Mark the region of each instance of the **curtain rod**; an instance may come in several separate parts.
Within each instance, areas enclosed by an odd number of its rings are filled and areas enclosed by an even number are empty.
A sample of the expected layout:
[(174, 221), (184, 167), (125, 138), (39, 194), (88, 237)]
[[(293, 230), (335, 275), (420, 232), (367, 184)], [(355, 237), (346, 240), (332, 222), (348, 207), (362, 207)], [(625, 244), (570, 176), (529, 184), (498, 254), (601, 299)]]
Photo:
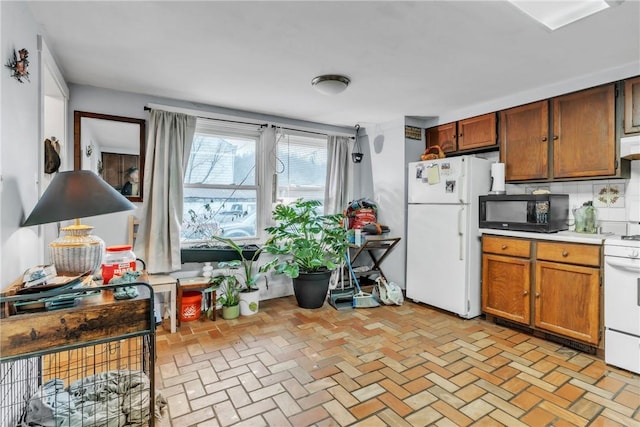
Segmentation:
[[(275, 124), (267, 124), (269, 123), (261, 124), (253, 122), (248, 122), (238, 121), (226, 119), (222, 119), (196, 115), (196, 117), (203, 119), (210, 120), (216, 120), (220, 121), (240, 124), (257, 125), (261, 127), (265, 127), (272, 126), (276, 128), (294, 131), (320, 135), (328, 136), (331, 134), (326, 133), (293, 128), (280, 126)], [(151, 111), (152, 107), (144, 106), (144, 111)], [(351, 140), (355, 140), (355, 136), (346, 136)]]
[[(291, 131), (307, 133), (321, 135), (325, 136), (329, 136), (329, 134), (321, 132), (310, 131), (308, 130), (304, 130), (292, 128), (279, 126), (273, 125), (276, 129), (277, 130), (278, 129), (291, 130)], [(351, 139), (355, 139), (355, 137), (350, 136), (347, 138)]]
[[(254, 125), (258, 125), (261, 127), (267, 127), (270, 125), (266, 124), (262, 124), (250, 122), (235, 121), (233, 120), (215, 118), (200, 116), (196, 116), (197, 118), (209, 120), (213, 120), (227, 122), (241, 124)], [(144, 111), (151, 111), (151, 108), (147, 106), (144, 106)]]

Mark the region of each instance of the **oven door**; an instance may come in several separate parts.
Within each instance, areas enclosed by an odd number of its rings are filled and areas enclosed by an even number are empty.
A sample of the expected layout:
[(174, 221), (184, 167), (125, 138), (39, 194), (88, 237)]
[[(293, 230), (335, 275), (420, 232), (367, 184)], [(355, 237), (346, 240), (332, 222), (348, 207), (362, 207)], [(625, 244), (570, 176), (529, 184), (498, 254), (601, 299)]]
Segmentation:
[(605, 326), (609, 328), (635, 335), (640, 337), (640, 259), (626, 258), (611, 256), (605, 256)]
[(604, 298), (604, 314), (606, 331), (605, 338), (605, 362), (634, 372), (640, 372), (640, 259), (607, 255), (607, 249), (611, 249), (605, 245)]

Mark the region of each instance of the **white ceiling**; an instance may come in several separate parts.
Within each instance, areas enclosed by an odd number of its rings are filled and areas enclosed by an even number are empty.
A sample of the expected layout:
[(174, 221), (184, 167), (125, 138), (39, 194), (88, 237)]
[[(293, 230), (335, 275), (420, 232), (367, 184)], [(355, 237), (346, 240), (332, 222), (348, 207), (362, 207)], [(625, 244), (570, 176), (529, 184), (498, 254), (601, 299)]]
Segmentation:
[[(226, 2), (156, 1), (147, 2), (127, 1), (56, 1), (28, 2), (68, 82), (133, 92), (349, 127), (359, 123), (380, 123), (406, 116), (436, 116), (523, 92), (628, 65), (640, 75), (640, 2), (628, 0), (622, 4), (552, 32), (505, 1), (423, 1), (419, 2), (377, 1)], [(310, 82), (317, 74), (344, 74), (353, 81), (344, 93), (330, 97), (313, 91)]]

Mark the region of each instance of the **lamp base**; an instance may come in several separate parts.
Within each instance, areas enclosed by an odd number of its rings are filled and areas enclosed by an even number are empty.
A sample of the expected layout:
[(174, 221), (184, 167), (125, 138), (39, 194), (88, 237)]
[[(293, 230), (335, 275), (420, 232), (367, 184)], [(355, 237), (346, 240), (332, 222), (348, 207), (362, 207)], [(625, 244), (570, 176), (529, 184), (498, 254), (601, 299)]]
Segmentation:
[(100, 268), (105, 247), (104, 241), (100, 238), (90, 234), (94, 227), (80, 224), (76, 224), (71, 226), (61, 228), (62, 236), (50, 243), (50, 261), (54, 264), (59, 275), (79, 275), (89, 271), (93, 273)]

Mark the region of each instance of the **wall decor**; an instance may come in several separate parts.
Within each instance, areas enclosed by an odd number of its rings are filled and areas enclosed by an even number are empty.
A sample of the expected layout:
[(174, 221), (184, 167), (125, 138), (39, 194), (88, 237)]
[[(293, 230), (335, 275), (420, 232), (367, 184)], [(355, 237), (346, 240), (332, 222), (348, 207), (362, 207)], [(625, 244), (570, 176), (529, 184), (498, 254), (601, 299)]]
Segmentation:
[(16, 52), (14, 48), (12, 58), (9, 59), (6, 66), (12, 70), (11, 76), (18, 80), (20, 83), (24, 83), (25, 81), (29, 81), (29, 74), (28, 69), (29, 63), (28, 56), (29, 54), (27, 50), (23, 48)]
[(422, 138), (422, 129), (418, 127), (409, 126), (405, 126), (405, 138), (417, 140), (421, 140)]
[(625, 208), (625, 187), (623, 183), (617, 184), (610, 183), (606, 184), (593, 184), (593, 205), (599, 208), (608, 207), (621, 208)]

